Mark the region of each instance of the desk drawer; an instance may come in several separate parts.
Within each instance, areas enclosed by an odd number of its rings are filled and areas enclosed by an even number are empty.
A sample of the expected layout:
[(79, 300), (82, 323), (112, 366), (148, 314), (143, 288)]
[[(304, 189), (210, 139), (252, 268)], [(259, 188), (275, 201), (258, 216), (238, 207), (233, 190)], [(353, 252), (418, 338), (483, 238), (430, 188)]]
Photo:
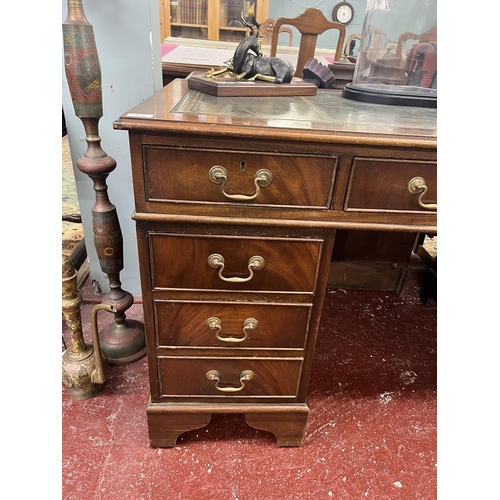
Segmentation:
[[(437, 162), (413, 161), (361, 158), (356, 158), (353, 163), (344, 209), (350, 211), (378, 211), (401, 212), (436, 212), (437, 194)], [(409, 189), (409, 182), (416, 177), (424, 179), (427, 191), (420, 201), (428, 207), (419, 205), (419, 193), (413, 195)]]
[(323, 240), (315, 239), (285, 238), (273, 238), (155, 233), (149, 233), (153, 289), (191, 289), (204, 290), (279, 291), (310, 292), (314, 290)]
[[(169, 201), (217, 203), (246, 203), (244, 204), (329, 208), (333, 190), (333, 182), (337, 161), (336, 155), (323, 157), (280, 153), (254, 153), (246, 151), (237, 151), (233, 152), (205, 149), (197, 149), (151, 146), (144, 146), (143, 153), (146, 201)], [(210, 173), (213, 166), (217, 166), (216, 170)]]
[(261, 348), (304, 348), (311, 304), (287, 304), (216, 302), (198, 302), (155, 300), (154, 305), (158, 347), (173, 346), (181, 346)]
[(160, 386), (160, 392), (163, 397), (175, 396), (180, 397), (221, 397), (227, 399), (252, 396), (270, 397), (268, 396), (295, 397), (297, 393), (303, 358), (247, 358), (163, 357), (158, 357), (158, 366)]

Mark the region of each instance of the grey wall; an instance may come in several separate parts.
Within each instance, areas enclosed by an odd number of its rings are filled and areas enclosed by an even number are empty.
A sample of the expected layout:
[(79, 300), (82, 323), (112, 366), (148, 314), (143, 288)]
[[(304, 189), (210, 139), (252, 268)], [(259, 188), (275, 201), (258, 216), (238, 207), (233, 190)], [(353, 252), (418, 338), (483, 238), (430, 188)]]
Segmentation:
[[(108, 191), (111, 202), (116, 206), (124, 241), (124, 269), (120, 276), (123, 288), (136, 296), (141, 294), (135, 230), (135, 224), (131, 218), (134, 208), (128, 136), (128, 132), (113, 130), (112, 123), (122, 114), (162, 88), (158, 0), (123, 0), (116, 2), (97, 0), (84, 0), (83, 5), (87, 19), (93, 27), (102, 74), (103, 116), (98, 124), (102, 147), (106, 153), (117, 161), (117, 167), (108, 177)], [(95, 202), (95, 195), (90, 178), (78, 170), (76, 163), (86, 150), (85, 132), (81, 120), (75, 116), (64, 70), (61, 27), (62, 95), (62, 103), (67, 123), (68, 137), (75, 173), (76, 183), (90, 268), (91, 278), (97, 280), (104, 293), (109, 290), (107, 276), (101, 271), (93, 242), (91, 209)], [(67, 1), (62, 0), (62, 24), (67, 16)]]

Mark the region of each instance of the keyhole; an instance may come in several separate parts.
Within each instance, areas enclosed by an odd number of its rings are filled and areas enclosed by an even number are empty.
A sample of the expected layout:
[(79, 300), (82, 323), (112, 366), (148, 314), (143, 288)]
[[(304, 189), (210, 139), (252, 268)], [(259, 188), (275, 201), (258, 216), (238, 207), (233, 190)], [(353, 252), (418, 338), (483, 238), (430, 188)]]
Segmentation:
[(246, 163), (245, 161), (240, 161), (240, 170), (242, 173), (245, 169)]

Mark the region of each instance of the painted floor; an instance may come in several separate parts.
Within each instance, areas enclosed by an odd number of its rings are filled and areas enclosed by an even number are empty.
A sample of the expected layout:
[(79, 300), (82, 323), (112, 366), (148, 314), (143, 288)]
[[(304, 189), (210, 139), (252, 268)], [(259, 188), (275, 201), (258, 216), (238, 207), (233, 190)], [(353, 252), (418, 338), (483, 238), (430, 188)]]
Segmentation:
[[(310, 412), (302, 446), (297, 448), (278, 448), (273, 434), (247, 427), (243, 415), (214, 415), (208, 427), (183, 434), (173, 449), (150, 448), (148, 439), (145, 409), (149, 391), (147, 367), (145, 358), (130, 365), (107, 367), (107, 384), (98, 396), (84, 401), (72, 399), (62, 385), (62, 499), (67, 500), (103, 500), (174, 499), (219, 500), (372, 499), (381, 500), (414, 499), (432, 500), (437, 498), (437, 377), (436, 330), (437, 308), (424, 306), (419, 298), (419, 282), (410, 280), (402, 298), (391, 292), (327, 289), (309, 389)], [(100, 299), (84, 284), (82, 316), (84, 334), (90, 343), (90, 310)], [(136, 302), (128, 312), (128, 318), (143, 320), (142, 304)], [(99, 329), (109, 320), (104, 312), (99, 321)], [(63, 337), (68, 342), (67, 329), (63, 320)]]

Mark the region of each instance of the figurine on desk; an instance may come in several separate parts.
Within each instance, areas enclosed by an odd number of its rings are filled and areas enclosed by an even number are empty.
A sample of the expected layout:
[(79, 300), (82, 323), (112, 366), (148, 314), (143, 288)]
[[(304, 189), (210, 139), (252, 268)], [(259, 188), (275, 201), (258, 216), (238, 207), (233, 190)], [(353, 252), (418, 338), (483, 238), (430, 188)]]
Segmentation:
[(289, 62), (283, 59), (276, 57), (264, 57), (261, 48), (261, 35), (259, 31), (260, 24), (256, 21), (254, 3), (246, 12), (250, 22), (246, 20), (243, 11), (241, 14), (241, 19), (244, 25), (252, 30), (252, 34), (246, 37), (236, 48), (232, 59), (225, 64), (229, 65), (218, 69), (212, 69), (205, 73), (205, 77), (214, 78), (227, 72), (234, 74), (236, 80), (239, 81), (245, 79), (250, 81), (261, 80), (274, 83), (291, 83), (295, 71), (293, 65)]

